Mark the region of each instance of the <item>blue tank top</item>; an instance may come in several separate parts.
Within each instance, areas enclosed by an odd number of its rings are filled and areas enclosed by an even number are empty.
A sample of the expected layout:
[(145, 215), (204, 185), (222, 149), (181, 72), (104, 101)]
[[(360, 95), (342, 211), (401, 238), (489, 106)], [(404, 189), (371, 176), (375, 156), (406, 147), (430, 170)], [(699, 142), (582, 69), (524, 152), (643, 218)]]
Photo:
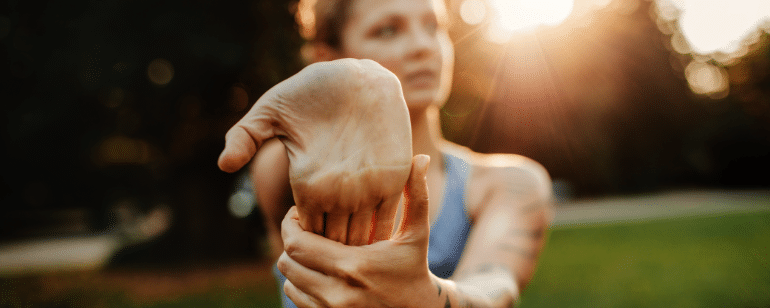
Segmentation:
[[(459, 262), (465, 247), (471, 224), (470, 218), (466, 210), (465, 201), (465, 191), (469, 170), (467, 162), (455, 156), (444, 153), (446, 181), (442, 203), (439, 215), (436, 220), (431, 226), (428, 254), (429, 268), (434, 275), (441, 278), (448, 278), (453, 274)], [(283, 291), (283, 284), (286, 279), (274, 265), (273, 272), (279, 283), (278, 289), (281, 295), (283, 307), (296, 307)]]

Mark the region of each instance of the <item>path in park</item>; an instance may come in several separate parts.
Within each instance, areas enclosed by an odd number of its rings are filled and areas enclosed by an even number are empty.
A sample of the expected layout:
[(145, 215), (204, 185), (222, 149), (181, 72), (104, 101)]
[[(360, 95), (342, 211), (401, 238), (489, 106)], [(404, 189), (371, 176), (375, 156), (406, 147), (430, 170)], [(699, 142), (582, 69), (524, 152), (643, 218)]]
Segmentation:
[(770, 211), (770, 190), (734, 191), (736, 190), (713, 191), (695, 190), (689, 191), (662, 192), (633, 196), (610, 197), (588, 200), (564, 201), (557, 203), (553, 223), (554, 227), (566, 227), (587, 226), (601, 224), (612, 224), (642, 222), (659, 219), (667, 219), (683, 217), (714, 216), (743, 213), (750, 213)]

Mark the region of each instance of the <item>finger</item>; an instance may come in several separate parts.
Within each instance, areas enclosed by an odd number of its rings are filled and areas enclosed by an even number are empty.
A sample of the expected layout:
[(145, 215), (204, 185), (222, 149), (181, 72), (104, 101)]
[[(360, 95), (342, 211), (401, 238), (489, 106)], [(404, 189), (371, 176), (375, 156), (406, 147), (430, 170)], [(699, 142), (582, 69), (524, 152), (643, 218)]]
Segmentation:
[[(337, 283), (334, 278), (308, 268), (290, 258), (285, 252), (279, 258), (277, 265), (282, 274), (288, 279), (284, 284), (284, 291), (289, 283), (289, 288), (294, 287), (299, 291), (306, 294), (310, 297), (319, 298), (330, 291)], [(303, 296), (294, 296), (302, 301)], [(289, 297), (294, 301), (294, 297)], [(286, 296), (289, 296), (288, 291)], [(292, 292), (292, 290), (287, 290)]]
[(307, 307), (310, 308), (321, 307), (325, 307), (318, 300), (307, 294), (298, 289), (291, 281), (287, 280), (283, 286), (284, 292), (298, 308), (303, 308)]
[(373, 221), (375, 226), (373, 235), (369, 242), (369, 244), (380, 241), (387, 240), (392, 236), (394, 228), (394, 221), (397, 207), (401, 197), (400, 193), (386, 199), (382, 202), (377, 210)]
[(320, 235), (324, 235), (324, 213), (316, 212), (312, 212), (308, 211), (309, 206), (298, 205), (297, 208), (299, 223), (303, 230), (315, 233)]
[[(296, 205), (291, 207), (285, 216), (281, 224), (281, 236), (285, 244), (291, 240), (293, 236), (298, 236), (303, 234), (302, 231), (306, 231), (319, 236), (323, 237), (323, 234), (319, 234), (314, 231), (313, 223), (308, 223), (308, 221), (316, 221), (315, 217), (321, 217), (321, 226), (323, 226), (323, 214), (317, 215), (319, 214), (301, 214), (304, 209)], [(302, 216), (308, 217), (309, 216), (313, 218), (305, 220), (309, 227), (303, 226)], [(319, 233), (323, 233), (323, 227)], [(291, 231), (290, 234), (286, 232)]]
[(353, 264), (354, 260), (359, 261), (358, 254), (356, 250), (359, 247), (349, 246), (331, 240), (316, 234), (302, 230), (295, 215), (293, 219), (291, 215), (295, 210), (292, 207), (282, 223), (281, 229), (285, 252), (288, 257), (308, 268), (325, 274), (343, 278), (346, 274), (340, 265), (349, 265)]
[(285, 245), (290, 238), (296, 234), (288, 233), (290, 229), (286, 227), (289, 223), (294, 224), (300, 225), (300, 231), (305, 230), (300, 224), (298, 213), (298, 209), (297, 206), (292, 206), (288, 211), (281, 223), (281, 237)]
[(426, 155), (416, 155), (412, 161), (412, 169), (405, 188), (404, 194), (406, 199), (405, 204), (404, 215), (398, 231), (399, 236), (413, 237), (416, 236), (423, 236), (427, 238), (429, 231), (429, 202), (427, 182), (426, 178), (430, 157)]
[(257, 149), (262, 145), (264, 141), (275, 136), (275, 131), (276, 127), (270, 123), (275, 123), (275, 120), (268, 116), (255, 116), (259, 111), (259, 104), (255, 104), (251, 111), (226, 133), (225, 138), (225, 148), (221, 153), (218, 160), (218, 165), (220, 169), (226, 172), (235, 172), (247, 164), (256, 153)]
[(351, 215), (348, 213), (327, 213), (326, 217), (325, 230), (324, 234), (328, 239), (339, 242), (343, 244), (347, 244), (348, 225)]
[(360, 246), (368, 244), (373, 227), (373, 220), (374, 212), (370, 210), (362, 210), (352, 213), (348, 226), (347, 244), (353, 246)]
[(243, 127), (236, 125), (228, 131), (225, 137), (225, 147), (218, 159), (218, 165), (220, 169), (226, 172), (235, 172), (245, 165), (256, 153), (257, 149), (257, 145), (248, 133)]

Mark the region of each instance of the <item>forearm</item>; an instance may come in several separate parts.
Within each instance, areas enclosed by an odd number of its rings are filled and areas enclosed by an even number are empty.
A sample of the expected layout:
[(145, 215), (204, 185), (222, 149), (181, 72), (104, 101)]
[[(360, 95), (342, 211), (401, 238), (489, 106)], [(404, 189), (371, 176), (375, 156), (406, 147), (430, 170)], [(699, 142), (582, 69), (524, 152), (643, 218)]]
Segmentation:
[(478, 273), (458, 281), (455, 281), (433, 277), (438, 289), (435, 307), (456, 307), (460, 308), (479, 307), (510, 307), (518, 301), (519, 291), (514, 279), (507, 271), (489, 271), (491, 272)]

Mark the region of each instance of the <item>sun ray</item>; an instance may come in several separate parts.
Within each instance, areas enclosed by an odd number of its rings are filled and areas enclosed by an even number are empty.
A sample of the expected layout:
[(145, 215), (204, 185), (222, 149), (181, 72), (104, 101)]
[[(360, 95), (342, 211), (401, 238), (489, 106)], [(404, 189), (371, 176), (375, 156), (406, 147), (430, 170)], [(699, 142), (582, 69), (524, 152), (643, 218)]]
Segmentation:
[(496, 64), (494, 73), (492, 77), (491, 81), (484, 99), (481, 104), (479, 114), (477, 117), (476, 124), (473, 130), (473, 133), (469, 141), (468, 145), (475, 145), (479, 137), (479, 133), (481, 129), (482, 122), (486, 111), (489, 105), (491, 100), (493, 99), (494, 93), (500, 78), (500, 73), (502, 69), (505, 57), (508, 52), (510, 45), (506, 44), (504, 47), (500, 57), (499, 56)]

